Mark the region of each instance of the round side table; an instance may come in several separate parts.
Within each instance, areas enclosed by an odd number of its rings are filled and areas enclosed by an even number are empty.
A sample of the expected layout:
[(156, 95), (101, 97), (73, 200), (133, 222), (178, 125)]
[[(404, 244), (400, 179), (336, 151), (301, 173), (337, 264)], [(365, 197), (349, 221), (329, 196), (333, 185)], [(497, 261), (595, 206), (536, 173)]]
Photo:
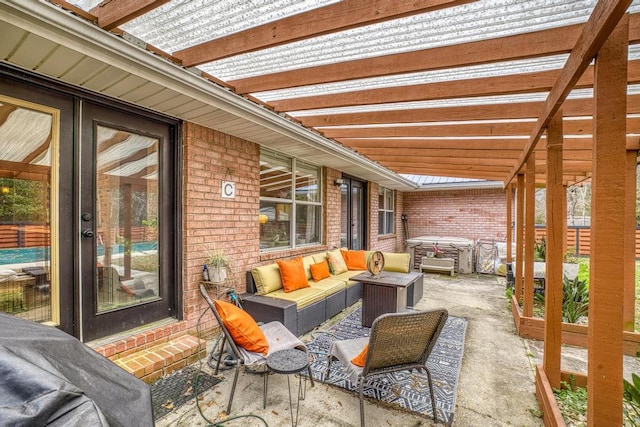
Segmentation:
[[(298, 396), (296, 408), (295, 423), (294, 422), (292, 401), (290, 379), (289, 375), (299, 373), (308, 368), (309, 364), (309, 360), (307, 354), (303, 351), (296, 349), (288, 349), (274, 352), (267, 357), (267, 366), (271, 372), (287, 375), (287, 379), (288, 387), (292, 426), (297, 426), (300, 400), (304, 400), (304, 391), (302, 385), (302, 377), (299, 375)], [(306, 387), (306, 379), (305, 381), (305, 389)]]

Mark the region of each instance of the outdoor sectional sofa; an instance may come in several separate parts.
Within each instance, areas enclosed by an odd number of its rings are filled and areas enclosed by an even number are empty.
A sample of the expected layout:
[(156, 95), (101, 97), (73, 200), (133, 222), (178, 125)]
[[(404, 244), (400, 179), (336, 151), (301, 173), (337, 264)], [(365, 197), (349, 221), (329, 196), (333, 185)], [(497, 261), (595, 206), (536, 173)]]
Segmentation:
[[(255, 268), (247, 272), (246, 294), (242, 296), (244, 309), (258, 322), (281, 321), (294, 335), (301, 336), (356, 302), (362, 297), (362, 283), (351, 280), (352, 277), (367, 270), (351, 270), (338, 274), (333, 274), (329, 277), (316, 282), (311, 278), (310, 265), (327, 261), (327, 251), (302, 257), (304, 269), (310, 286), (290, 292), (284, 292), (279, 266), (276, 262)], [(410, 253), (383, 253), (385, 260), (384, 271), (390, 271), (406, 273), (410, 271)], [(423, 282), (421, 278), (407, 290), (407, 306), (414, 306), (423, 295)], [(365, 258), (370, 252), (366, 251)]]

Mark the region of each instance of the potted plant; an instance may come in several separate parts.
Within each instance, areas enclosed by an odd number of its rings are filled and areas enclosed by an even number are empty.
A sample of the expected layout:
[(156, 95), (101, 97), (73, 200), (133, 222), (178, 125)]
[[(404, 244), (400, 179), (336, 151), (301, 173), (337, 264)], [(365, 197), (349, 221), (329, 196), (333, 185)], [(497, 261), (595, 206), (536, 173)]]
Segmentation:
[(209, 266), (209, 271), (210, 281), (214, 283), (221, 283), (225, 281), (227, 274), (231, 272), (229, 259), (223, 251), (219, 249), (214, 249), (208, 253), (207, 263)]

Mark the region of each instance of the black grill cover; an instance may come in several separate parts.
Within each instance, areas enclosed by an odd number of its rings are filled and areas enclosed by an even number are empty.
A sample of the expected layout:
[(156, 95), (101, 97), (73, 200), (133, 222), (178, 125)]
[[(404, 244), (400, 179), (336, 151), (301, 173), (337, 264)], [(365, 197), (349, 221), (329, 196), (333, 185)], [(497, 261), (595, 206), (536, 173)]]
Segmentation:
[(55, 328), (0, 313), (0, 425), (21, 426), (49, 425), (54, 426), (153, 426), (153, 416), (150, 390), (149, 386), (89, 348), (73, 337)]

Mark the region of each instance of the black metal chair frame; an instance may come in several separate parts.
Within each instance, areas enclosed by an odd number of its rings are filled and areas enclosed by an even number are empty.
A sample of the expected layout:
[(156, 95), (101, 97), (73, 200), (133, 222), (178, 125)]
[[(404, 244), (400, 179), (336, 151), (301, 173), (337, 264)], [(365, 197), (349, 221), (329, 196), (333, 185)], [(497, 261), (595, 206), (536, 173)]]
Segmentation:
[[(235, 369), (233, 382), (226, 413), (230, 414), (232, 404), (239, 374), (241, 366), (244, 366), (244, 357), (225, 326), (213, 302), (208, 294), (204, 284), (199, 284), (200, 292), (214, 315), (223, 333), (223, 341), (218, 354), (214, 375), (218, 375), (221, 360), (227, 343), (231, 349), (235, 357)], [(268, 386), (268, 376), (270, 372), (266, 367), (266, 358), (264, 362), (266, 368), (262, 371), (251, 371), (251, 373), (256, 373), (263, 376), (263, 408), (266, 408), (266, 398)], [(308, 373), (312, 388), (314, 385), (313, 377), (310, 366), (308, 366)]]

